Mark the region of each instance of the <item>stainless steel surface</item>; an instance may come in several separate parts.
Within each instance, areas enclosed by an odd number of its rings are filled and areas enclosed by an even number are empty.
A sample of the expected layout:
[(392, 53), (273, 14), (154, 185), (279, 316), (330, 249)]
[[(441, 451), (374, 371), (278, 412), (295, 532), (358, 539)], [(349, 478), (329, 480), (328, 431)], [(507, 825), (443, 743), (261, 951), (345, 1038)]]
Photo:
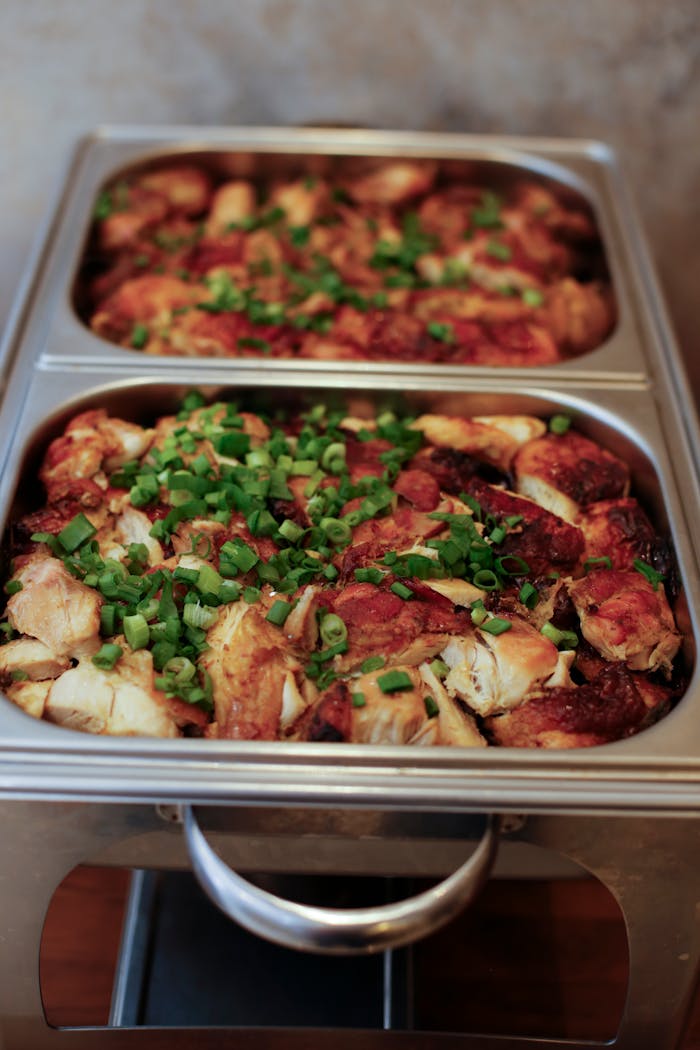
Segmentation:
[(473, 900), (488, 877), (496, 855), (498, 832), (490, 819), (475, 851), (454, 873), (431, 889), (403, 901), (364, 909), (325, 909), (285, 900), (254, 885), (230, 869), (209, 845), (198, 824), (192, 807), (185, 804), (182, 808), (184, 833), (194, 873), (205, 892), (226, 915), (250, 931), (284, 947), (330, 955), (352, 955), (378, 952), (407, 945), (443, 926)]
[[(614, 189), (616, 174), (614, 155), (601, 143), (571, 140), (356, 130), (273, 128), (167, 128), (106, 128), (86, 138), (77, 149), (69, 176), (67, 196), (62, 200), (60, 230), (47, 241), (41, 277), (37, 289), (37, 308), (22, 337), (47, 362), (90, 364), (112, 363), (142, 370), (163, 368), (163, 362), (115, 346), (94, 336), (76, 317), (72, 304), (73, 288), (91, 221), (93, 203), (102, 185), (128, 167), (168, 156), (210, 155), (217, 150), (264, 156), (322, 158), (330, 156), (405, 156), (441, 158), (451, 162), (464, 161), (499, 169), (515, 164), (521, 171), (553, 180), (580, 193), (592, 207), (602, 237), (617, 303), (618, 325), (602, 347), (584, 356), (536, 372), (542, 374), (562, 373), (573, 378), (599, 373), (629, 377), (643, 375), (647, 348), (640, 345), (640, 320), (629, 279), (630, 269), (623, 217), (616, 215)], [(272, 369), (292, 367), (306, 373), (328, 370), (343, 373), (347, 363), (306, 361), (280, 362), (272, 360), (266, 364)], [(178, 373), (192, 367), (191, 359), (167, 358), (168, 367)], [(499, 369), (507, 377), (527, 377), (533, 369)], [(362, 369), (370, 374), (384, 370), (384, 364), (362, 363)], [(408, 375), (420, 374), (424, 366), (407, 364), (400, 367)], [(448, 373), (462, 371), (464, 366), (436, 366)], [(489, 371), (479, 366), (469, 366), (471, 372)]]
[[(514, 384), (506, 394), (500, 377), (409, 378), (383, 375), (345, 377), (343, 384), (327, 376), (244, 370), (232, 386), (230, 372), (198, 368), (198, 386), (213, 397), (228, 392), (251, 403), (343, 398), (356, 411), (386, 402), (466, 413), (504, 411), (542, 413), (565, 410), (575, 416), (580, 427), (631, 462), (635, 488), (662, 528), (668, 526), (676, 549), (687, 605), (689, 685), (678, 707), (657, 725), (633, 738), (596, 748), (562, 752), (491, 748), (474, 750), (393, 748), (344, 745), (186, 740), (172, 741), (98, 737), (73, 732), (31, 719), (5, 700), (0, 701), (0, 727), (3, 737), (0, 792), (9, 797), (117, 798), (162, 801), (224, 801), (296, 804), (386, 805), (421, 810), (448, 807), (465, 810), (601, 809), (695, 810), (700, 782), (700, 689), (693, 665), (700, 591), (696, 546), (692, 540), (691, 521), (700, 520), (700, 506), (688, 481), (694, 477), (694, 465), (683, 456), (681, 443), (669, 446), (668, 429), (680, 426), (679, 416), (661, 410), (650, 382), (591, 382), (589, 386), (550, 382), (545, 386)], [(20, 427), (14, 435), (0, 425), (0, 442), (7, 455), (0, 487), (0, 503), (7, 515), (16, 495), (26, 510), (32, 494), (18, 480), (62, 422), (82, 407), (102, 404), (131, 417), (152, 416), (171, 407), (186, 387), (181, 380), (127, 379), (121, 370), (56, 370), (37, 367), (30, 371), (31, 382)]]

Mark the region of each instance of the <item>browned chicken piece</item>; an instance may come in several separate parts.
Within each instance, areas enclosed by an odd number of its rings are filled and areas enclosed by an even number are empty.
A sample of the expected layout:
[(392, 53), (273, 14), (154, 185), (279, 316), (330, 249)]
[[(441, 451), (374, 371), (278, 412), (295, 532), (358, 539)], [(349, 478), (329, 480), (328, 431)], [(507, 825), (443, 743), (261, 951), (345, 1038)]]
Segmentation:
[(487, 742), (478, 729), (475, 718), (469, 713), (459, 701), (449, 696), (443, 684), (434, 673), (428, 663), (423, 663), (419, 669), (427, 695), (434, 701), (437, 708), (437, 715), (429, 718), (424, 727), (413, 740), (414, 744), (434, 743), (438, 745), (466, 747), (486, 747)]
[(255, 190), (251, 183), (243, 180), (234, 180), (221, 185), (214, 193), (205, 227), (206, 236), (217, 236), (225, 233), (228, 228), (241, 222), (254, 214), (256, 203)]
[(71, 666), (67, 656), (58, 656), (42, 642), (30, 637), (23, 637), (11, 641), (0, 647), (0, 679), (6, 681), (11, 680), (13, 672), (23, 672), (32, 681), (56, 678)]
[(499, 746), (560, 749), (595, 746), (631, 736), (645, 728), (663, 714), (669, 703), (670, 691), (637, 675), (631, 674), (621, 665), (606, 667), (594, 681), (577, 687), (556, 688), (529, 700), (510, 712), (487, 718), (486, 729), (491, 739)]
[(446, 692), (427, 664), (419, 666), (401, 665), (394, 668), (405, 673), (410, 683), (408, 687), (385, 694), (378, 683), (384, 671), (365, 674), (349, 682), (334, 682), (304, 714), (295, 728), (294, 739), (300, 740), (389, 745), (484, 747), (486, 742), (477, 729), (474, 718), (463, 710)]
[(585, 559), (609, 557), (613, 569), (631, 569), (636, 557), (648, 562), (655, 539), (654, 529), (636, 499), (632, 497), (616, 499), (599, 501), (588, 506), (577, 520), (577, 525), (583, 531), (586, 546)]
[(153, 439), (154, 431), (108, 415), (104, 409), (94, 409), (80, 414), (72, 419), (61, 436), (52, 441), (48, 448), (39, 472), (40, 479), (46, 488), (49, 502), (69, 495), (77, 479), (91, 479), (102, 470), (112, 471), (129, 460), (138, 458), (146, 452)]
[[(98, 543), (102, 557), (122, 560), (126, 558), (129, 544), (143, 544), (148, 550), (148, 563), (153, 566), (161, 564), (164, 558), (163, 548), (157, 540), (150, 536), (152, 522), (144, 513), (126, 502), (114, 518), (110, 517), (107, 524), (96, 533), (95, 539)], [(186, 549), (191, 549), (191, 543)]]
[(591, 572), (585, 578), (568, 583), (568, 590), (579, 616), (583, 636), (605, 659), (615, 662), (624, 662), (632, 671), (661, 671), (667, 675), (671, 673), (673, 659), (680, 646), (681, 638), (676, 628), (662, 585), (655, 589), (640, 572), (600, 569)]
[(571, 277), (565, 277), (548, 288), (544, 304), (537, 312), (537, 316), (547, 327), (561, 351), (566, 354), (577, 355), (601, 345), (613, 328), (615, 317), (611, 293), (607, 287), (598, 282), (582, 283)]
[[(426, 690), (418, 667), (402, 666), (398, 668), (407, 675), (411, 682), (411, 687), (387, 694), (383, 693), (376, 679), (382, 675), (381, 671), (363, 675), (351, 683), (351, 692), (361, 697), (361, 706), (353, 706), (351, 714), (351, 740), (356, 743), (395, 745), (412, 743), (417, 734), (428, 722), (424, 698)], [(430, 727), (437, 736), (437, 725)]]
[(140, 175), (138, 179), (138, 185), (161, 195), (166, 199), (171, 210), (190, 216), (201, 214), (208, 206), (211, 193), (211, 181), (201, 168), (185, 164), (159, 170)]
[(58, 657), (73, 657), (90, 656), (100, 648), (100, 609), (104, 599), (98, 592), (75, 579), (58, 559), (36, 554), (28, 558), (13, 578), (22, 584), (22, 589), (10, 597), (7, 604), (8, 620), (19, 633), (40, 640)]
[(329, 197), (329, 190), (327, 184), (318, 179), (301, 179), (272, 188), (269, 200), (269, 207), (280, 207), (285, 212), (285, 220), (291, 227), (305, 227), (318, 218), (327, 202)]
[(570, 523), (575, 522), (580, 512), (591, 504), (603, 500), (627, 497), (629, 489), (629, 469), (625, 463), (606, 449), (576, 431), (570, 430), (563, 434), (549, 433), (522, 446), (515, 457), (513, 463), (516, 479), (516, 490)]
[(344, 620), (348, 634), (348, 651), (335, 659), (336, 669), (345, 671), (357, 668), (367, 657), (381, 653), (389, 666), (401, 663), (416, 665), (433, 656), (446, 644), (450, 634), (467, 630), (468, 614), (454, 609), (451, 602), (425, 587), (415, 599), (405, 601), (390, 591), (368, 583), (353, 583), (340, 592), (325, 591), (323, 596), (325, 605)]
[(560, 653), (552, 642), (521, 618), (510, 616), (511, 628), (496, 636), (477, 628), (451, 639), (440, 655), (451, 670), (444, 682), (449, 695), (459, 697), (477, 714), (486, 715), (513, 708), (536, 691), (570, 684), (569, 671), (574, 655), (573, 651)]
[[(521, 297), (497, 295), (476, 288), (460, 289), (438, 287), (434, 289), (414, 293), (413, 310), (416, 317), (426, 321), (437, 320), (447, 317), (455, 319), (476, 320), (489, 324), (504, 322), (525, 321), (534, 317), (534, 310)], [(424, 278), (438, 285), (448, 270), (449, 259), (433, 256), (424, 256), (416, 263), (416, 268)], [(531, 278), (526, 285), (530, 288), (534, 285)]]
[(508, 530), (505, 539), (499, 547), (500, 557), (510, 556), (522, 558), (526, 563), (531, 575), (538, 576), (554, 572), (571, 573), (579, 563), (584, 547), (583, 535), (580, 530), (531, 500), (486, 483), (475, 477), (464, 486), (467, 493), (477, 500), (485, 514), (491, 514), (501, 521), (509, 517), (521, 517), (523, 521)]
[(435, 177), (437, 169), (435, 164), (424, 162), (396, 161), (387, 163), (370, 173), (346, 183), (345, 188), (354, 201), (361, 204), (397, 205), (408, 201), (429, 190)]
[(515, 199), (516, 205), (525, 212), (530, 219), (541, 223), (550, 230), (570, 240), (588, 240), (595, 236), (595, 227), (591, 218), (584, 212), (579, 209), (566, 207), (553, 192), (534, 182), (523, 182), (517, 189)]
[[(145, 652), (125, 653), (113, 671), (100, 670), (89, 660), (80, 662), (78, 666), (67, 671), (52, 684), (45, 703), (44, 718), (66, 728), (99, 734), (174, 738), (180, 734), (165, 694), (154, 689), (151, 655)], [(122, 638), (123, 648), (128, 648)]]
[(46, 700), (52, 684), (51, 680), (36, 681), (25, 680), (12, 682), (4, 687), (4, 691), (11, 701), (19, 707), (27, 714), (38, 719), (43, 718)]
[(157, 226), (168, 214), (168, 205), (166, 199), (159, 193), (138, 186), (126, 187), (118, 186), (110, 192), (111, 209), (108, 215), (99, 222), (98, 231), (99, 246), (105, 251), (112, 252), (136, 245), (139, 238), (150, 228)]
[[(211, 675), (218, 736), (227, 739), (279, 739), (285, 690), (294, 692), (289, 677), (293, 679), (301, 666), (289, 650), (283, 632), (267, 622), (257, 607), (241, 603), (225, 607), (218, 621), (208, 633), (207, 640), (210, 647), (200, 658), (198, 665)], [(300, 695), (287, 697), (289, 707), (301, 706)], [(289, 720), (294, 721), (298, 711), (294, 711)]]
[(189, 285), (179, 278), (166, 274), (147, 274), (124, 281), (116, 291), (101, 302), (91, 319), (90, 326), (95, 333), (107, 339), (131, 345), (133, 330), (136, 323), (147, 324), (155, 328), (168, 323), (174, 310), (189, 306), (206, 298), (201, 287)]
[(421, 431), (430, 444), (467, 453), (497, 466), (503, 470), (507, 470), (515, 454), (522, 445), (543, 434), (546, 428), (540, 419), (528, 416), (485, 416), (468, 419), (455, 416), (425, 414), (418, 417), (411, 427)]

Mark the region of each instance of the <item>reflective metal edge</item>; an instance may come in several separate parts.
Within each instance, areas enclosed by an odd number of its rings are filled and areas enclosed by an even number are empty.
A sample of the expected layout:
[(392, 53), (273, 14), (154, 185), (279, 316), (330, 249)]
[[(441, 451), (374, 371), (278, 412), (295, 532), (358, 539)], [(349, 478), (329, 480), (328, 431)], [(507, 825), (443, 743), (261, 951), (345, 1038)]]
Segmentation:
[[(500, 374), (509, 379), (553, 376), (578, 380), (591, 377), (639, 378), (648, 371), (648, 353), (636, 313), (636, 301), (630, 285), (630, 262), (616, 215), (612, 184), (616, 162), (611, 149), (597, 142), (437, 133), (285, 128), (172, 128), (105, 128), (84, 139), (77, 152), (61, 207), (55, 237), (45, 244), (44, 274), (36, 290), (35, 306), (23, 333), (17, 337), (46, 363), (73, 363), (96, 367), (104, 365), (146, 371), (170, 370), (187, 371), (188, 360), (175, 357), (153, 358), (114, 346), (92, 334), (76, 316), (71, 302), (73, 283), (91, 220), (92, 205), (101, 186), (125, 166), (162, 155), (230, 148), (270, 153), (408, 156), (495, 161), (523, 166), (523, 170), (542, 173), (578, 190), (594, 207), (617, 301), (618, 320), (615, 330), (601, 347), (583, 356), (547, 368), (493, 369), (485, 366), (399, 365), (400, 374), (413, 375), (437, 368), (446, 374)], [(298, 369), (303, 375), (329, 370), (348, 371), (348, 363), (271, 360), (264, 365), (272, 370)], [(259, 363), (243, 359), (226, 362), (230, 369), (258, 367)], [(358, 367), (371, 374), (385, 370), (386, 363), (360, 363)]]
[[(475, 751), (339, 745), (209, 741), (173, 741), (91, 737), (35, 721), (0, 697), (0, 797), (96, 800), (245, 802), (284, 805), (361, 805), (418, 809), (611, 811), (648, 810), (678, 811), (696, 808), (700, 802), (700, 688), (696, 669), (682, 702), (659, 724), (630, 739), (590, 749), (561, 752), (493, 748)], [(335, 376), (272, 375), (263, 368), (234, 384), (229, 371), (199, 369), (187, 379), (215, 395), (220, 387), (234, 391), (290, 391), (373, 398), (393, 395), (422, 398), (509, 400), (533, 411), (565, 409), (637, 450), (635, 457), (649, 462), (658, 480), (663, 507), (669, 518), (688, 604), (691, 634), (697, 639), (700, 590), (697, 541), (691, 540), (690, 521), (699, 519), (700, 505), (686, 483), (696, 470), (681, 450), (668, 453), (653, 393), (645, 384), (599, 384), (573, 392), (566, 384), (515, 385), (505, 392), (500, 377), (398, 381), (392, 376), (353, 376), (352, 390)], [(0, 506), (7, 515), (27, 443), (36, 428), (47, 428), (46, 419), (78, 410), (83, 399), (93, 406), (105, 398), (129, 395), (130, 402), (148, 400), (156, 413), (160, 396), (176, 396), (187, 384), (176, 378), (127, 378), (116, 368), (111, 375), (69, 368), (63, 372), (37, 372), (33, 375), (20, 429), (14, 428), (14, 417), (0, 411), (0, 447), (8, 448), (0, 485)]]

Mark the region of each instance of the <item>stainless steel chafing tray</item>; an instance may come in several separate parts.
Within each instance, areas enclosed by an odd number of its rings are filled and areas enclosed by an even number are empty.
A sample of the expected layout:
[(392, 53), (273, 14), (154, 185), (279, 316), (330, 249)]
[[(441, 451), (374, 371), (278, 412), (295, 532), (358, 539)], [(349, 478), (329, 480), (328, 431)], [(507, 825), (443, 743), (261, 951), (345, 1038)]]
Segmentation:
[[(212, 397), (229, 393), (242, 403), (342, 399), (370, 406), (390, 402), (455, 412), (568, 411), (581, 429), (631, 463), (634, 490), (676, 547), (685, 605), (678, 615), (687, 640), (684, 656), (689, 686), (675, 709), (657, 725), (625, 741), (577, 751), (418, 749), (345, 745), (105, 738), (79, 734), (31, 719), (0, 696), (0, 811), (11, 845), (0, 865), (8, 892), (0, 903), (0, 924), (17, 957), (17, 979), (0, 992), (0, 1039), (9, 1047), (55, 1045), (62, 1040), (30, 1015), (37, 1010), (30, 949), (42, 916), (23, 902), (23, 871), (28, 858), (43, 900), (61, 875), (79, 859), (156, 865), (161, 856), (186, 864), (163, 818), (183, 819), (192, 862), (211, 895), (226, 908), (230, 884), (195, 826), (191, 805), (219, 807), (202, 815), (227, 857), (250, 867), (250, 826), (279, 828), (280, 813), (302, 854), (325, 840), (318, 824), (370, 847), (385, 837), (399, 867), (436, 871), (447, 854), (433, 851), (435, 813), (454, 822), (447, 833), (459, 853), (473, 829), (461, 822), (466, 814), (499, 813), (505, 833), (559, 849), (601, 876), (624, 904), (631, 952), (630, 1003), (615, 1047), (674, 1047), (700, 952), (692, 872), (700, 857), (696, 812), (700, 798), (700, 687), (695, 661), (700, 585), (697, 527), (700, 505), (698, 425), (641, 236), (612, 152), (598, 143), (358, 131), (271, 129), (109, 129), (87, 137), (76, 153), (1, 352), (8, 375), (0, 417), (0, 507), (3, 521), (37, 497), (29, 478), (46, 444), (74, 412), (98, 404), (139, 420), (166, 411), (193, 384)], [(104, 183), (126, 168), (173, 156), (220, 153), (269, 158), (345, 156), (428, 156), (504, 170), (510, 164), (584, 195), (596, 217), (616, 299), (617, 327), (603, 346), (581, 358), (534, 370), (311, 362), (149, 358), (106, 344), (90, 333), (74, 312), (74, 289), (95, 197)], [(679, 863), (676, 891), (652, 915), (647, 894), (663, 895), (668, 864)], [(396, 852), (392, 821), (402, 810), (413, 817), (397, 833), (408, 841), (407, 853)], [(652, 1017), (648, 1006), (662, 981), (665, 1007)], [(350, 853), (329, 850), (323, 863), (338, 867)], [(487, 830), (478, 863), (490, 860), (494, 846)], [(285, 864), (272, 846), (261, 850), (274, 869)], [(472, 890), (481, 876), (474, 865), (466, 880)], [(314, 947), (332, 950), (324, 936), (312, 937)], [(251, 923), (269, 935), (266, 914)], [(428, 922), (441, 920), (434, 897)], [(667, 951), (668, 929), (674, 930), (676, 949)], [(375, 922), (368, 935), (384, 945)], [(669, 965), (658, 974), (658, 950)]]

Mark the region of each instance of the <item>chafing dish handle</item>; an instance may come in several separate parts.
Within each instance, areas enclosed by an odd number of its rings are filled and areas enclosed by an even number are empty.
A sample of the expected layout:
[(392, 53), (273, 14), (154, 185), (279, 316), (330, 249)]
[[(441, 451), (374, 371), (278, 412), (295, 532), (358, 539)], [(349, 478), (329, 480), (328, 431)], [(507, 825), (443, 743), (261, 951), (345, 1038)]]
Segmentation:
[(198, 824), (191, 804), (181, 808), (185, 836), (195, 876), (210, 899), (228, 916), (253, 933), (284, 947), (327, 955), (356, 955), (374, 953), (402, 946), (417, 940), (445, 924), (475, 898), (489, 874), (496, 856), (498, 840), (498, 821), (488, 816), (485, 831), (476, 849), (464, 864), (445, 880), (426, 891), (402, 901), (374, 907), (353, 909), (329, 909), (288, 901), (255, 886), (230, 869), (208, 843)]

